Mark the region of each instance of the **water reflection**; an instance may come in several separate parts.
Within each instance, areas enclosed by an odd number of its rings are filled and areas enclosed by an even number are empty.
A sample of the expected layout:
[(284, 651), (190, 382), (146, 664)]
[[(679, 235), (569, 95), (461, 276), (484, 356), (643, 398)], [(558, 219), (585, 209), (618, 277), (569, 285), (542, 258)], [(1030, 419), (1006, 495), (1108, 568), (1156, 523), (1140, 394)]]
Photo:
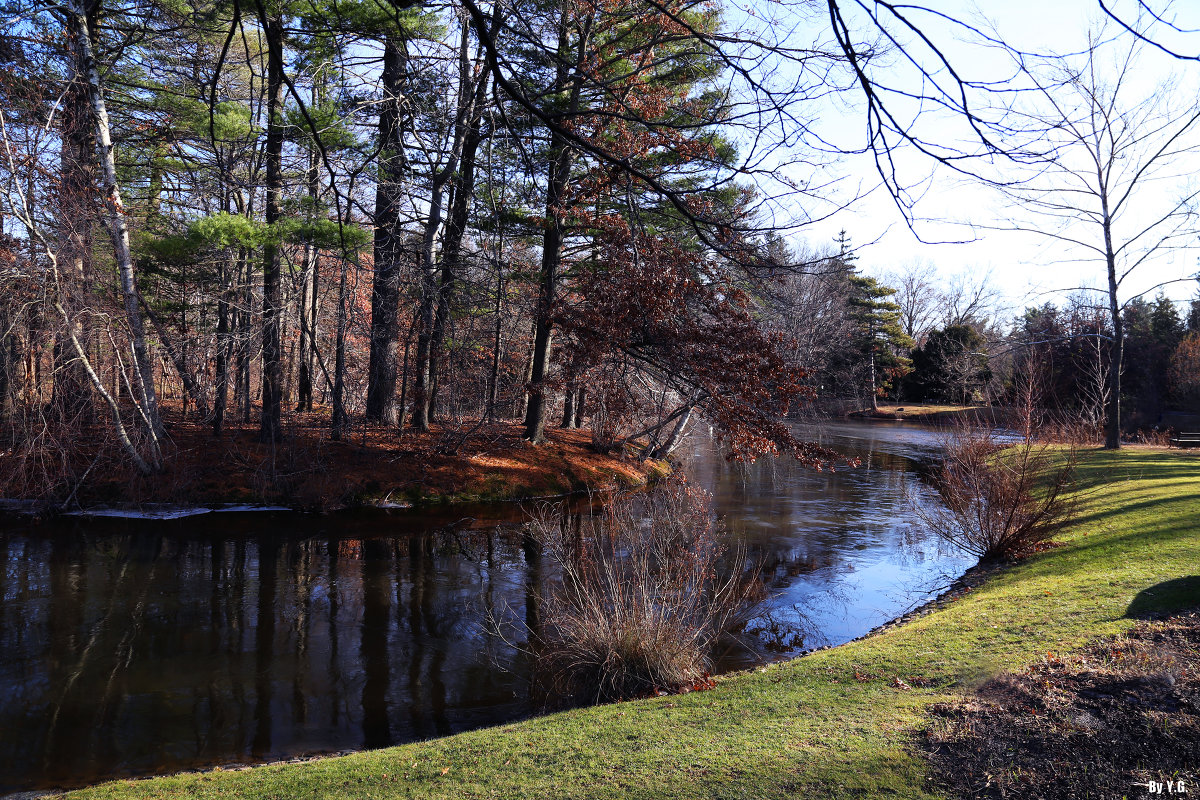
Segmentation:
[[(496, 525), (521, 519), (522, 510), (489, 508), (414, 514), (217, 514), (171, 521), (76, 520), (42, 524), (7, 519), (0, 530), (0, 790), (86, 783), (109, 777), (390, 744), (436, 736), (527, 716), (535, 710), (519, 645), (487, 636), (489, 616), (501, 610), (537, 628), (537, 596), (549, 570), (532, 542)], [(920, 598), (916, 588), (964, 565), (906, 527), (898, 505), (905, 491), (921, 491), (915, 471), (937, 444), (924, 430), (831, 427), (821, 435), (864, 461), (861, 468), (818, 474), (781, 461), (731, 466), (705, 440), (695, 440), (688, 461), (696, 482), (713, 489), (718, 510), (765, 567), (775, 596), (773, 618), (791, 626), (804, 614), (824, 641), (843, 642)], [(728, 655), (724, 667), (744, 665), (763, 654), (761, 649)]]
[(192, 538), (187, 530), (135, 533), (93, 532), (84, 525), (48, 536), (22, 529), (0, 535), (0, 789), (9, 789), (248, 758), (267, 759), (305, 752), (376, 746), (450, 733), (527, 713), (525, 682), (477, 657), (487, 610), (476, 601), (479, 590), (523, 599), (524, 570), (519, 540), (483, 535), (492, 557), (480, 562), (463, 549), (461, 536), (427, 534), (404, 538), (285, 538), (269, 533), (212, 540)]
[[(784, 459), (761, 460), (753, 464), (730, 463), (719, 457), (708, 439), (693, 439), (686, 463), (695, 480), (713, 492), (715, 507), (732, 531), (744, 540), (749, 555), (761, 564), (774, 595), (764, 627), (791, 627), (803, 635), (805, 648), (842, 643), (862, 634), (934, 594), (969, 565), (968, 560), (911, 524), (905, 501), (938, 502), (920, 476), (941, 449), (938, 434), (922, 426), (887, 423), (835, 423), (799, 429), (803, 438), (818, 441), (858, 460), (858, 467), (839, 466), (834, 472), (817, 472)], [(747, 666), (763, 656), (761, 649), (728, 653), (721, 666), (727, 669)]]

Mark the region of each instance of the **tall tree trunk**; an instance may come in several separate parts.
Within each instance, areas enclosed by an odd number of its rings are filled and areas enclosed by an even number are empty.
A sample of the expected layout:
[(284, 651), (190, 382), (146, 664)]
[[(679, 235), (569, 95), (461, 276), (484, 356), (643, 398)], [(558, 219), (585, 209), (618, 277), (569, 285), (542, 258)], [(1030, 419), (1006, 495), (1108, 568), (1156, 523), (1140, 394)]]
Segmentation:
[(331, 440), (340, 440), (347, 426), (347, 418), (344, 403), (345, 367), (345, 344), (348, 320), (346, 299), (348, 263), (344, 256), (341, 261), (338, 290), (338, 305), (336, 319), (335, 348), (335, 361), (332, 394), (332, 405)]
[[(523, 418), (527, 415), (530, 401), (530, 394), (527, 389), (531, 384), (534, 359), (533, 354), (533, 344), (532, 339), (528, 351), (528, 355), (525, 361), (521, 386), (525, 391), (513, 394), (513, 412), (511, 416), (515, 417), (519, 416)], [(536, 320), (534, 320), (531, 335), (536, 332)], [(519, 408), (518, 412), (518, 401), (523, 401)]]
[(503, 266), (498, 255), (496, 264), (497, 272), (497, 280), (495, 310), (495, 325), (493, 341), (493, 353), (488, 381), (488, 399), (486, 413), (487, 420), (491, 422), (495, 420), (499, 389), (499, 370), (502, 354), (503, 338), (503, 293), (504, 289)]
[[(436, 380), (436, 361), (448, 308), (450, 289), (460, 253), (456, 251), (450, 260), (443, 246), (440, 286), (434, 256), (434, 245), (441, 226), (446, 187), (455, 175), (460, 176), (455, 199), (468, 203), (473, 182), (474, 157), (479, 143), (478, 124), (488, 79), (487, 70), (475, 75), (469, 55), (470, 27), (464, 23), (460, 34), (458, 91), (451, 143), (445, 162), (434, 173), (431, 181), (429, 205), (421, 247), (421, 286), (412, 425), (420, 430), (428, 430), (433, 390)], [(470, 165), (460, 170), (467, 147), (471, 146)], [(438, 333), (435, 309), (442, 315), (442, 334)], [(465, 227), (467, 206), (463, 204), (461, 224)], [(461, 229), (454, 244), (457, 251), (461, 249)]]
[(585, 410), (587, 394), (587, 390), (586, 386), (581, 386), (578, 391), (578, 395), (575, 404), (575, 411), (574, 428), (581, 428), (582, 426)]
[[(281, 324), (281, 340), (289, 343), (281, 354), (283, 380), (281, 394), (281, 406), (287, 406), (291, 404), (292, 391), (294, 387), (294, 380), (296, 364), (296, 348), (295, 341), (289, 338), (286, 319)], [(281, 307), (286, 308), (289, 304), (288, 300), (285, 298)]]
[(479, 73), (473, 75), (466, 51), (468, 27), (464, 26), (460, 52), (460, 102), (468, 105), (460, 111), (457, 120), (456, 142), (461, 141), (461, 153), (448, 166), (452, 171), (450, 212), (446, 224), (436, 305), (430, 342), (429, 363), (430, 384), (436, 388), (439, 362), (444, 344), (455, 283), (461, 271), (462, 245), (469, 216), (471, 200), (474, 194), (475, 172), (478, 150), (483, 140), (482, 117), (490, 73), (490, 64)]
[(579, 387), (578, 372), (578, 362), (574, 358), (564, 365), (565, 388), (563, 395), (563, 412), (561, 427), (565, 429), (570, 429), (574, 427), (576, 398)]
[(404, 199), (402, 185), (407, 169), (401, 125), (403, 95), (406, 65), (402, 43), (393, 35), (385, 39), (382, 79), (384, 96), (379, 118), (379, 171), (374, 218), (374, 269), (366, 413), (367, 419), (392, 426), (399, 425), (400, 416), (396, 401), (397, 357), (399, 346), (399, 307), (401, 270), (403, 263), (403, 232), (400, 226), (401, 207)]
[[(429, 431), (430, 376), (429, 371), (430, 354), (436, 289), (432, 267), (428, 260), (422, 254), (421, 287), (417, 319), (417, 336), (413, 385), (413, 406), (410, 425), (420, 431)], [(432, 222), (433, 213), (427, 222), (427, 228)]]
[(11, 397), (12, 377), (15, 371), (14, 367), (17, 362), (17, 351), (14, 331), (15, 323), (10, 312), (7, 308), (0, 308), (0, 419), (11, 409)]
[[(24, 349), (21, 382), (18, 398), (27, 405), (39, 405), (41, 401), (40, 394), (41, 383), (39, 375), (40, 361), (43, 345), (44, 318), (41, 314), (31, 312), (26, 314), (24, 341), (26, 345)], [(37, 271), (39, 264), (34, 237), (29, 237), (29, 266), (32, 271)], [(33, 196), (31, 192), (28, 196)]]
[[(319, 262), (315, 253), (310, 277), (308, 313), (309, 344), (308, 357), (306, 364), (307, 373), (311, 381), (315, 373), (315, 368), (318, 362), (317, 327), (320, 302), (319, 293)], [(311, 410), (312, 403), (310, 387), (308, 405), (308, 410)]]
[(564, 396), (564, 404), (563, 417), (561, 427), (565, 429), (574, 428), (576, 387), (573, 382), (568, 386)]
[(536, 444), (545, 440), (546, 379), (552, 340), (552, 316), (564, 241), (562, 203), (572, 160), (572, 154), (564, 138), (555, 132), (551, 137), (551, 155), (546, 202), (545, 226), (538, 298), (535, 313), (535, 330), (528, 385), (528, 396), (525, 418), (525, 438)]
[(229, 382), (229, 366), (232, 349), (232, 339), (230, 331), (230, 311), (229, 296), (231, 291), (230, 280), (230, 259), (226, 258), (221, 260), (219, 268), (220, 294), (218, 299), (216, 339), (216, 381), (212, 430), (214, 437), (220, 437), (222, 433), (227, 402)]
[(304, 267), (297, 307), (297, 313), (299, 324), (299, 351), (296, 384), (296, 410), (303, 412), (312, 411), (313, 373), (313, 354), (311, 338), (313, 328), (310, 324), (309, 304), (310, 300), (310, 285), (316, 282), (316, 249), (309, 243), (304, 250)]
[(150, 463), (157, 469), (160, 459), (157, 451), (164, 436), (154, 384), (153, 366), (146, 342), (126, 221), (126, 213), (122, 204), (116, 169), (114, 147), (111, 137), (102, 83), (92, 46), (87, 10), (79, 0), (71, 0), (68, 6), (75, 36), (79, 37), (79, 52), (82, 57), (81, 71), (87, 79), (89, 101), (91, 105), (103, 178), (102, 195), (106, 218), (118, 270), (127, 323), (130, 329), (141, 400), (141, 414), (154, 451)]
[[(318, 253), (313, 241), (308, 241), (304, 247), (304, 262), (300, 296), (297, 304), (300, 347), (296, 392), (297, 396), (296, 410), (310, 412), (312, 408), (313, 372), (315, 357), (315, 327), (318, 274)], [(309, 151), (306, 178), (309, 201), (315, 215), (319, 193), (318, 174), (318, 153), (315, 141)], [(313, 83), (312, 102), (315, 108), (321, 101), (319, 84)]]
[(1124, 353), (1124, 321), (1121, 317), (1121, 306), (1117, 299), (1117, 261), (1112, 242), (1112, 225), (1109, 213), (1109, 195), (1103, 192), (1100, 196), (1100, 204), (1104, 217), (1104, 246), (1105, 262), (1109, 275), (1109, 314), (1112, 321), (1112, 347), (1109, 358), (1109, 397), (1108, 408), (1104, 409), (1106, 414), (1104, 441), (1105, 450), (1121, 450), (1121, 370)]
[[(281, 253), (275, 242), (269, 241), (263, 248), (263, 409), (259, 424), (258, 439), (264, 441), (280, 441), (283, 437), (281, 414), (283, 397), (283, 370), (281, 358), (280, 329), (282, 308)], [(280, 199), (283, 189), (283, 22), (276, 12), (269, 15), (259, 0), (259, 16), (266, 19), (266, 148), (264, 154), (266, 173), (266, 224), (271, 225), (281, 221)]]
[(254, 298), (253, 273), (249, 253), (243, 250), (239, 265), (239, 278), (242, 282), (241, 289), (242, 300), (237, 315), (239, 321), (238, 328), (238, 337), (237, 392), (240, 415), (243, 423), (250, 423), (252, 410), (251, 385), (251, 353), (253, 316), (250, 309)]
[[(1106, 424), (1105, 449), (1120, 449), (1121, 425), (1121, 375), (1123, 364), (1124, 338), (1124, 325), (1118, 298), (1118, 287), (1115, 258), (1111, 244), (1111, 230), (1106, 221), (1104, 231), (1107, 248), (1107, 262), (1109, 309), (1113, 330), (1113, 342), (1110, 352), (1109, 373), (1108, 377), (1109, 388), (1106, 406)], [(1103, 197), (1105, 212), (1107, 212), (1107, 200)]]
[[(52, 350), (53, 360), (51, 406), (64, 418), (90, 420), (92, 401), (87, 373), (75, 358), (71, 338), (77, 339), (86, 349), (91, 341), (91, 327), (83, 310), (88, 304), (92, 274), (93, 228), (96, 218), (95, 199), (96, 130), (90, 96), (86, 66), (85, 37), (88, 51), (94, 48), (89, 34), (94, 29), (99, 6), (98, 0), (80, 4), (85, 23), (80, 25), (73, 7), (67, 19), (70, 56), (67, 66), (67, 88), (62, 99), (61, 187), (59, 194), (60, 251), (58, 259), (64, 279), (60, 298), (70, 314), (65, 323), (71, 330), (57, 333)], [(31, 170), (27, 197), (34, 197)]]
[[(537, 445), (545, 440), (546, 381), (551, 350), (553, 309), (561, 265), (564, 236), (566, 192), (575, 154), (563, 135), (551, 129), (549, 151), (543, 246), (539, 292), (535, 313), (535, 330), (525, 420), (525, 438)], [(575, 68), (560, 61), (557, 66), (555, 94), (569, 92), (564, 113), (556, 114), (556, 121), (573, 118), (579, 111), (581, 82), (579, 70), (585, 60), (591, 32), (590, 16), (579, 36)], [(558, 53), (566, 53), (570, 45), (566, 7), (559, 22)]]
[(402, 416), (407, 404), (409, 363), (413, 329), (415, 322), (415, 317), (413, 326), (411, 324), (405, 335), (403, 356), (400, 373), (401, 390), (400, 392), (399, 409)]
[[(282, 392), (281, 333), (281, 253), (276, 243), (269, 241), (263, 249), (262, 377), (262, 401), (259, 438), (265, 442), (278, 442), (282, 438), (281, 415)], [(283, 22), (277, 13), (269, 14), (259, 0), (259, 16), (265, 19), (267, 54), (267, 130), (264, 156), (265, 166), (265, 221), (270, 227), (281, 218), (283, 124), (282, 113), (283, 61)]]

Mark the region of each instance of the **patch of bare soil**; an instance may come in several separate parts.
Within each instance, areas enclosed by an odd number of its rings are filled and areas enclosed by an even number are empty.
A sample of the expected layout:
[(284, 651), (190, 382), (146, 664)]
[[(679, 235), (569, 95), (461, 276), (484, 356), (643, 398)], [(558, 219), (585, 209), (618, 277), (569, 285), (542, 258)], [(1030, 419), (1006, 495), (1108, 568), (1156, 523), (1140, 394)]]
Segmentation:
[(925, 737), (936, 780), (954, 796), (978, 798), (1131, 798), (1169, 795), (1200, 795), (1200, 612), (1193, 611), (1161, 621), (1142, 623), (1127, 635), (1096, 643), (1078, 655), (1061, 656), (1051, 652), (1019, 674), (1005, 673), (989, 681), (960, 703), (934, 705), (935, 723)]

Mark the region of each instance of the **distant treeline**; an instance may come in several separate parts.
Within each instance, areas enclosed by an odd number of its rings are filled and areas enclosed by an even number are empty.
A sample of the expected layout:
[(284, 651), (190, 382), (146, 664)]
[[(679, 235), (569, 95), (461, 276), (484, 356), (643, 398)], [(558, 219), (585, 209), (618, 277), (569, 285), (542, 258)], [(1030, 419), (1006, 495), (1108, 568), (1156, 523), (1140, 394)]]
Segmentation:
[[(862, 410), (882, 402), (1011, 405), (1031, 379), (1037, 383), (1040, 405), (1064, 422), (1079, 423), (1100, 432), (1111, 387), (1109, 372), (1114, 337), (1108, 311), (1081, 294), (1063, 303), (1030, 307), (1014, 319), (1003, 316), (998, 293), (985, 277), (945, 279), (927, 265), (911, 265), (874, 280), (861, 276), (844, 235), (824, 261), (815, 260), (811, 253), (791, 257), (797, 262), (823, 264), (824, 268), (782, 276), (763, 299), (773, 324), (792, 342), (792, 360), (809, 368), (808, 380), (818, 392), (816, 408), (835, 413)], [(1183, 415), (1200, 414), (1200, 295), (1188, 303), (1186, 313), (1161, 293), (1152, 300), (1134, 298), (1123, 308), (1125, 355), (1121, 387), (1125, 429), (1165, 427)]]

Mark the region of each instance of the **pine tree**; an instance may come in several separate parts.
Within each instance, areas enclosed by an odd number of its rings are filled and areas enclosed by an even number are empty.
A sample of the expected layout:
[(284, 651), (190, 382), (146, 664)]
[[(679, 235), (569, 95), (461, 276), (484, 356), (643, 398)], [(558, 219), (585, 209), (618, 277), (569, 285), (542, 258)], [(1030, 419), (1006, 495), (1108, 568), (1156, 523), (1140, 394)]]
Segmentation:
[(900, 306), (892, 300), (897, 290), (880, 284), (875, 278), (854, 274), (848, 277), (850, 292), (848, 303), (857, 334), (851, 346), (867, 361), (868, 387), (872, 410), (877, 410), (879, 395), (891, 389), (895, 381), (908, 371), (911, 362), (904, 354), (916, 344), (904, 331), (900, 323)]

